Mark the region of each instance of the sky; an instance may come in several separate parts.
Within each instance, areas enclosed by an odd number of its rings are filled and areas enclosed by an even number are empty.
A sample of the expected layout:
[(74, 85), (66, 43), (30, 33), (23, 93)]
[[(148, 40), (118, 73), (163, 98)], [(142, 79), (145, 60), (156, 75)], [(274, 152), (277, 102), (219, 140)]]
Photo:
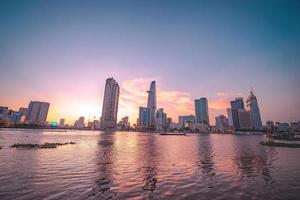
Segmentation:
[(121, 87), (118, 118), (128, 115), (132, 123), (136, 122), (139, 106), (146, 106), (147, 94), (151, 81), (156, 79), (157, 89), (157, 108), (162, 107), (173, 120), (177, 121), (178, 115), (194, 114), (194, 99), (204, 97), (208, 98), (210, 120), (213, 124), (216, 115), (225, 114), (230, 101), (236, 97), (247, 97), (252, 87), (257, 97), (263, 122), (269, 120), (290, 122), (300, 120), (300, 1), (277, 1), (249, 0), (233, 1), (211, 0), (207, 1), (197, 0), (166, 0), (156, 1), (136, 0), (85, 1), (41, 0), (22, 1), (0, 0), (0, 104), (16, 110), (20, 107), (27, 107), (30, 100), (37, 100), (50, 102), (48, 121), (57, 121), (61, 118), (66, 118), (67, 123), (71, 123), (80, 116), (85, 116), (86, 120), (100, 117), (106, 78), (114, 77)]

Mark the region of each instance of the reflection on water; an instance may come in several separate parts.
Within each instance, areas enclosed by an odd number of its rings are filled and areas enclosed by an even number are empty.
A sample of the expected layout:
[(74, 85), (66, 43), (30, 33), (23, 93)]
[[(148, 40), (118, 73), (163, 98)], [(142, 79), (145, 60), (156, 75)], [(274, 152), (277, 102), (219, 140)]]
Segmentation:
[[(2, 129), (0, 133), (0, 145), (5, 147), (0, 150), (0, 199), (131, 199), (297, 199), (300, 194), (300, 149), (281, 148), (260, 146), (259, 142), (264, 139), (263, 136), (206, 135), (172, 136), (161, 136), (156, 134), (138, 133), (119, 133), (78, 131), (61, 132), (34, 130), (16, 130)], [(23, 150), (8, 147), (14, 143), (71, 142), (77, 142), (74, 146), (62, 146), (55, 149)]]
[(114, 142), (114, 134), (102, 134), (99, 140), (97, 149), (98, 149), (96, 160), (97, 164), (97, 171), (95, 183), (93, 187), (92, 193), (88, 196), (93, 196), (100, 197), (105, 199), (109, 199), (112, 198), (118, 194), (111, 192), (111, 188), (113, 184), (113, 173), (112, 173), (114, 161), (114, 152), (113, 148)]
[(213, 176), (214, 174), (214, 153), (211, 146), (210, 139), (209, 137), (204, 140), (201, 137), (199, 140), (199, 150), (201, 166), (203, 176)]
[(143, 185), (142, 189), (145, 191), (149, 191), (147, 192), (143, 194), (143, 199), (152, 199), (154, 198), (153, 193), (155, 191), (157, 182), (158, 182), (157, 175), (157, 167), (159, 163), (157, 159), (156, 144), (156, 137), (151, 136), (146, 138), (145, 139), (145, 143), (139, 147), (138, 151), (139, 155), (139, 159), (144, 160), (140, 166), (140, 171), (143, 181)]
[(271, 176), (273, 166), (272, 165), (273, 162), (276, 158), (276, 152), (274, 148), (255, 148), (258, 146), (251, 144), (253, 143), (248, 143), (246, 147), (245, 143), (244, 146), (239, 148), (236, 152), (237, 152), (234, 160), (235, 163), (238, 167), (243, 178), (244, 177), (261, 177), (266, 181), (272, 181), (272, 174)]

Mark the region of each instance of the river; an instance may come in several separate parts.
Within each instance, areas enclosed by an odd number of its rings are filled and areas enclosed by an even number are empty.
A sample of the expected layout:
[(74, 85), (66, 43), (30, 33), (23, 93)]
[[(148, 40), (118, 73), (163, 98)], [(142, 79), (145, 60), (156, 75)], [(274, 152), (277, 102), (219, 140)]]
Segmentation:
[[(156, 134), (132, 132), (115, 132), (42, 130), (16, 129), (0, 129), (0, 136), (0, 161), (0, 200), (23, 199), (163, 199), (241, 199), (245, 200), (250, 199), (298, 199), (300, 195), (300, 149), (262, 146), (258, 143), (266, 138), (260, 135), (250, 136), (224, 135), (213, 134), (209, 135), (163, 136)], [(34, 143), (41, 144), (47, 142), (72, 142), (76, 142), (76, 145), (69, 145), (59, 146), (55, 149), (17, 149), (9, 146), (15, 143)]]

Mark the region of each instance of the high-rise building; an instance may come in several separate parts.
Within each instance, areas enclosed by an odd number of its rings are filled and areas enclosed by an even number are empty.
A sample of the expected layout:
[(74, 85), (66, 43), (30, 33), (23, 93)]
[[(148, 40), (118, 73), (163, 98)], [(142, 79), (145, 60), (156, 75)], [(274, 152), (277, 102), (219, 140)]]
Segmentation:
[(231, 104), (231, 108), (233, 109), (237, 109), (235, 110), (240, 109), (245, 109), (244, 104), (243, 98), (241, 97), (237, 97), (239, 98), (234, 98), (236, 99), (230, 102)]
[(59, 127), (64, 127), (65, 125), (65, 119), (61, 118), (63, 119), (60, 119)]
[(231, 108), (227, 110), (228, 116), (229, 126), (233, 126), (236, 130), (239, 130), (240, 128), (238, 113), (239, 108), (240, 109), (243, 110), (245, 109), (244, 104), (243, 98), (241, 97), (237, 97), (239, 98), (234, 98), (236, 99), (230, 102), (231, 106)]
[(247, 111), (243, 109), (238, 109), (237, 112), (238, 112), (239, 128), (241, 130), (253, 130), (253, 128), (251, 116), (250, 112)]
[(74, 126), (76, 128), (80, 129), (85, 127), (84, 120), (86, 119), (82, 116), (80, 117), (79, 118), (79, 119), (75, 121)]
[(253, 91), (251, 91), (249, 96), (246, 101), (247, 110), (250, 112), (252, 120), (253, 125), (255, 130), (261, 130), (263, 129), (262, 124), (261, 115), (260, 117), (260, 112), (256, 96), (254, 95)]
[(27, 116), (28, 110), (28, 108), (21, 107), (20, 109), (19, 107), (19, 113), (22, 115)]
[(230, 127), (234, 127), (233, 119), (232, 110), (233, 109), (229, 108), (227, 109), (228, 123), (229, 128)]
[(146, 107), (139, 107), (139, 113), (138, 126), (147, 127), (149, 127), (150, 123), (150, 109)]
[(104, 96), (102, 109), (101, 124), (101, 128), (103, 129), (116, 128), (117, 120), (118, 107), (119, 97), (119, 86), (117, 82), (117, 81), (112, 78), (108, 78), (106, 81)]
[(163, 108), (161, 108), (157, 110), (156, 115), (156, 129), (159, 130), (165, 130), (167, 127), (167, 115), (164, 111)]
[(188, 123), (195, 123), (195, 116), (193, 115), (189, 115), (187, 116), (179, 116), (178, 119), (179, 125), (182, 129), (183, 128), (187, 127)]
[(267, 126), (268, 130), (273, 130), (274, 128), (274, 122), (270, 120), (269, 119), (266, 123), (266, 128)]
[(0, 117), (1, 115), (4, 119), (4, 115), (5, 117), (9, 112), (8, 107), (4, 106), (0, 106)]
[(156, 112), (156, 82), (154, 81), (152, 81), (150, 86), (150, 90), (148, 91), (147, 91), (148, 93), (148, 95), (147, 108), (151, 109), (150, 110), (150, 125), (149, 123), (150, 128), (156, 128), (156, 116), (155, 118)]
[(228, 127), (228, 120), (224, 115), (220, 115), (215, 118), (216, 122), (216, 127), (217, 127), (219, 131), (223, 131), (225, 127)]
[(124, 117), (120, 120), (118, 125), (121, 129), (122, 130), (131, 128), (130, 127), (129, 118), (130, 117), (126, 116)]
[(31, 123), (42, 124), (46, 124), (46, 121), (49, 108), (50, 104), (46, 102), (34, 101), (30, 101), (28, 108), (26, 119), (27, 122)]
[(208, 102), (206, 98), (204, 96), (203, 98), (197, 99), (195, 101), (195, 108), (196, 122), (199, 123), (203, 123), (209, 125), (209, 121), (208, 106)]
[(171, 127), (172, 122), (172, 118), (167, 118), (167, 129), (170, 129)]

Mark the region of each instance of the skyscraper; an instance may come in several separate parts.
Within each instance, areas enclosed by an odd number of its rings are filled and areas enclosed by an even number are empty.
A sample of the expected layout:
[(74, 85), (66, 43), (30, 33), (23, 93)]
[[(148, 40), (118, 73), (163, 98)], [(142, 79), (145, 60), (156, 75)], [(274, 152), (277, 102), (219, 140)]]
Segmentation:
[(261, 119), (260, 112), (256, 96), (254, 95), (253, 91), (251, 91), (249, 96), (246, 101), (247, 110), (250, 112), (254, 129), (257, 130), (262, 130), (262, 123)]
[(139, 113), (138, 126), (147, 127), (149, 126), (150, 122), (150, 109), (146, 107), (139, 107)]
[(84, 122), (85, 118), (82, 116), (80, 117), (79, 118), (79, 119), (75, 121), (74, 126), (76, 128), (80, 129), (85, 127), (85, 123)]
[(61, 118), (60, 120), (59, 127), (64, 127), (65, 125), (65, 119)]
[(253, 130), (253, 128), (251, 116), (250, 112), (245, 110), (246, 109), (238, 109), (237, 112), (238, 112), (239, 128), (241, 130)]
[(206, 98), (204, 96), (203, 98), (197, 99), (195, 101), (195, 111), (196, 119), (196, 123), (203, 123), (209, 125), (209, 121), (208, 108), (208, 102)]
[(243, 98), (241, 97), (237, 97), (239, 98), (234, 98), (236, 99), (230, 102), (231, 106), (231, 107), (230, 111), (229, 109), (227, 110), (228, 116), (229, 125), (234, 127), (237, 130), (241, 129), (240, 128), (238, 113), (238, 109), (243, 110), (245, 109), (244, 104)]
[(119, 86), (117, 82), (117, 81), (112, 78), (108, 78), (106, 81), (104, 96), (102, 109), (101, 124), (101, 128), (104, 129), (115, 128), (117, 123), (118, 104), (119, 100)]
[(240, 109), (245, 109), (244, 104), (243, 98), (241, 97), (237, 97), (239, 98), (234, 98), (236, 99), (230, 102), (231, 104), (231, 108), (233, 109), (237, 109), (235, 110)]
[(223, 131), (226, 126), (227, 128), (228, 124), (228, 120), (224, 115), (220, 115), (215, 118), (216, 123), (216, 127), (217, 127), (219, 131)]
[(159, 130), (165, 130), (167, 127), (167, 115), (164, 111), (163, 108), (161, 108), (157, 110), (156, 115), (156, 129)]
[(149, 123), (150, 128), (156, 128), (156, 115), (155, 117), (156, 113), (156, 82), (154, 81), (152, 81), (150, 86), (150, 90), (146, 92), (148, 92), (148, 97), (147, 108), (151, 109), (150, 110), (150, 125)]
[(230, 108), (227, 109), (228, 121), (228, 126), (233, 127), (234, 127), (234, 124), (233, 119), (234, 121), (233, 116), (232, 109)]
[(45, 124), (46, 122), (48, 112), (50, 104), (46, 102), (34, 101), (30, 101), (28, 108), (26, 119), (26, 121), (30, 123)]

